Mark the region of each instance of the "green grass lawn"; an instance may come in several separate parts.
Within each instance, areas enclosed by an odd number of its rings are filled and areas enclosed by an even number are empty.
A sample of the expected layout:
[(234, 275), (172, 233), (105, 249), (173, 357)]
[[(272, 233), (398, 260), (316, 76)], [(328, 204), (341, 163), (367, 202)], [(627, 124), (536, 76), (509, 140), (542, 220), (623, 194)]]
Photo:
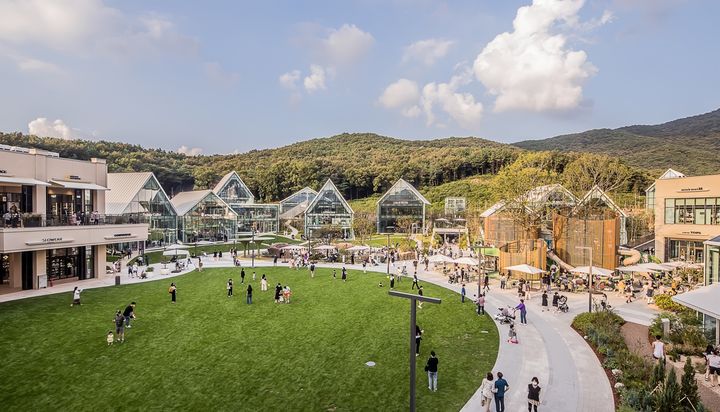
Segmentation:
[[(313, 280), (305, 270), (295, 271), (285, 268), (258, 268), (253, 305), (246, 305), (244, 289), (236, 282), (235, 298), (226, 298), (225, 282), (229, 276), (239, 280), (237, 269), (209, 269), (159, 281), (83, 291), (81, 307), (70, 307), (71, 294), (65, 293), (0, 304), (0, 403), (3, 411), (58, 410), (226, 410), (351, 411), (370, 410), (397, 411), (407, 409), (408, 396), (409, 302), (388, 296), (387, 280), (381, 275), (350, 271), (348, 283), (332, 279), (330, 269), (320, 269)], [(488, 316), (478, 317), (470, 303), (461, 304), (458, 294), (427, 284), (425, 295), (443, 298), (442, 305), (427, 305), (418, 312), (418, 323), (425, 331), (417, 366), (418, 409), (426, 411), (458, 411), (478, 387), (485, 373), (493, 367), (498, 349), (498, 331)], [(137, 301), (137, 319), (126, 333), (126, 342), (107, 347), (105, 338), (115, 311), (132, 301)], [(440, 358), (439, 392), (429, 393), (423, 366), (432, 348)], [(291, 304), (274, 304), (272, 286), (278, 282), (290, 285), (294, 294)], [(172, 280), (178, 287), (178, 304), (171, 304), (167, 288)], [(267, 273), (271, 290), (261, 293), (259, 283), (260, 273)], [(405, 280), (398, 289), (409, 290), (410, 282)], [(367, 361), (377, 362), (375, 367), (364, 366)], [(377, 287), (381, 279), (387, 287)]]
[[(373, 247), (383, 247), (387, 246), (388, 239), (387, 235), (379, 235), (375, 234), (369, 238), (363, 239), (362, 243), (359, 239), (355, 239), (354, 243), (367, 245)], [(407, 235), (401, 234), (397, 234), (393, 235), (390, 235), (390, 241), (391, 247), (398, 243), (405, 248), (411, 249), (417, 245), (413, 240), (408, 238)]]

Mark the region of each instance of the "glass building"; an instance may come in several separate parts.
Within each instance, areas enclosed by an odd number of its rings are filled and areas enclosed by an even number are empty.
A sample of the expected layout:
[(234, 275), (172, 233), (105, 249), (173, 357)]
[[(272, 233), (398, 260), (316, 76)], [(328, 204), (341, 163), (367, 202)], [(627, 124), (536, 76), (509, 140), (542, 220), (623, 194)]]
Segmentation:
[(336, 228), (341, 231), (344, 238), (353, 238), (353, 220), (354, 212), (347, 202), (329, 178), (309, 205), (305, 213), (305, 232), (306, 236), (312, 236), (314, 230), (325, 228)]
[(318, 193), (314, 190), (308, 187), (305, 187), (280, 201), (280, 207), (281, 219), (292, 219), (302, 215), (313, 200), (314, 200)]
[(446, 216), (454, 216), (465, 213), (466, 208), (466, 197), (446, 197), (444, 203), (444, 211)]
[(199, 241), (227, 241), (236, 237), (237, 231), (237, 213), (211, 190), (181, 192), (170, 200), (178, 215), (178, 240), (185, 243), (191, 243)]
[(149, 231), (147, 245), (151, 247), (177, 243), (177, 214), (167, 195), (152, 172), (143, 172), (139, 173), (108, 173), (108, 191), (105, 196), (106, 214), (125, 217), (128, 222), (135, 223), (148, 223)]
[[(398, 219), (403, 218), (410, 218), (412, 227), (408, 228), (414, 233), (422, 232), (425, 225), (425, 207), (431, 203), (409, 183), (403, 179), (399, 179), (377, 202), (377, 233), (384, 233), (398, 231)], [(388, 231), (388, 227), (393, 227), (394, 229)]]
[(237, 222), (237, 234), (246, 234), (254, 232), (275, 233), (279, 231), (279, 204), (273, 204), (255, 203), (255, 197), (247, 186), (234, 170), (225, 175), (218, 183), (213, 190), (215, 194), (231, 207), (238, 217)]

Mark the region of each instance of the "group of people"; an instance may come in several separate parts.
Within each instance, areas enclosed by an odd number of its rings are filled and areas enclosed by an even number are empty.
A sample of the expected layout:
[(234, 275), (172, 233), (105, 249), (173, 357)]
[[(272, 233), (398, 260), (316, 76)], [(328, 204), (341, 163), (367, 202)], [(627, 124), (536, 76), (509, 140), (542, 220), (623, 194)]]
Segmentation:
[[(496, 379), (492, 372), (488, 372), (486, 376), (483, 380), (480, 387), (481, 395), (481, 406), (485, 412), (489, 412), (492, 404), (494, 403), (496, 412), (505, 412), (505, 395), (510, 387), (502, 372), (497, 372)], [(527, 403), (529, 412), (537, 412), (540, 401), (541, 388), (537, 377), (533, 377), (527, 387)]]
[(111, 330), (108, 331), (106, 340), (108, 345), (112, 345), (115, 342), (125, 343), (125, 329), (131, 328), (131, 320), (136, 319), (135, 310), (136, 302), (132, 302), (123, 310), (117, 310), (113, 319), (113, 322), (115, 326), (115, 333)]

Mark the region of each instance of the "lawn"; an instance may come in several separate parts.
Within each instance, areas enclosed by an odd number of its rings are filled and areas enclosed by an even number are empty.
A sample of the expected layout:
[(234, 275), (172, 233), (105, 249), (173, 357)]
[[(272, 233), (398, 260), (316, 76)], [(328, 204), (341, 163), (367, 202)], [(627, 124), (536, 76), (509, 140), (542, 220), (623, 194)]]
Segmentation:
[[(375, 234), (370, 237), (365, 239), (361, 242), (359, 238), (355, 239), (354, 243), (358, 244), (362, 244), (373, 247), (383, 247), (387, 246), (388, 240), (388, 236)], [(391, 246), (395, 246), (396, 244), (400, 244), (403, 249), (412, 249), (417, 245), (413, 240), (408, 238), (407, 235), (401, 234), (392, 234), (389, 239)]]
[[(382, 275), (349, 271), (348, 283), (332, 279), (331, 269), (320, 269), (313, 280), (306, 271), (295, 271), (285, 268), (258, 268), (253, 305), (246, 305), (242, 286), (237, 284), (234, 298), (226, 298), (225, 282), (229, 276), (239, 280), (237, 269), (210, 269), (160, 281), (83, 291), (81, 307), (70, 307), (70, 293), (45, 296), (0, 304), (0, 371), (0, 404), (4, 411), (50, 410), (264, 410), (313, 411), (406, 410), (408, 399), (408, 301), (387, 296), (388, 287), (377, 287)], [(461, 304), (458, 294), (427, 284), (425, 295), (443, 298), (442, 305), (427, 305), (418, 312), (418, 323), (425, 331), (418, 364), (418, 409), (426, 411), (457, 411), (466, 402), (495, 363), (498, 346), (497, 329), (488, 316), (478, 317), (469, 303)], [(126, 342), (108, 347), (104, 339), (115, 311), (136, 300), (137, 319), (126, 333)], [(439, 392), (429, 393), (423, 366), (432, 348), (440, 358)], [(294, 291), (292, 304), (273, 304), (272, 284), (288, 284)], [(178, 304), (171, 304), (167, 289), (171, 280), (178, 285)], [(259, 283), (260, 273), (267, 273), (271, 291), (261, 293)], [(398, 289), (409, 290), (410, 282), (404, 280)], [(365, 366), (366, 361), (377, 362), (375, 367)]]

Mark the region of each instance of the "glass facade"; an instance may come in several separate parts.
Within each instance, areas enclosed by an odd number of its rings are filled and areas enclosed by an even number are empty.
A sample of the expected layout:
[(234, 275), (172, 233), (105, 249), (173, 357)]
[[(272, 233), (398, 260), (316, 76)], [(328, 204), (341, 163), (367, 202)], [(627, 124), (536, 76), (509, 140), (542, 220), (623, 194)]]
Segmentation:
[(247, 204), (245, 205), (233, 205), (232, 208), (238, 215), (237, 223), (238, 229), (238, 233), (247, 233), (256, 232), (265, 233), (269, 232), (276, 233), (279, 229), (279, 205), (275, 204)]
[(0, 254), (0, 285), (5, 285), (9, 284), (10, 280), (11, 269), (10, 262), (10, 255), (6, 254)]
[(88, 246), (86, 247), (65, 248), (48, 250), (46, 254), (47, 270), (48, 280), (56, 280), (72, 278), (77, 278), (80, 280), (94, 278), (94, 258), (93, 247)]
[(304, 188), (285, 199), (280, 202), (280, 213), (285, 214), (292, 211), (292, 210), (300, 205), (304, 206), (302, 210), (298, 210), (298, 213), (291, 213), (293, 217), (298, 215), (303, 212), (306, 207), (314, 200), (318, 193), (309, 188)]
[(664, 220), (666, 224), (686, 224), (709, 225), (720, 225), (720, 198), (689, 198), (687, 199), (665, 199), (665, 216)]
[(323, 187), (308, 208), (305, 215), (305, 234), (312, 236), (312, 230), (324, 227), (336, 227), (342, 230), (345, 237), (352, 237), (353, 212), (346, 203), (342, 196), (332, 182), (328, 181)]
[[(398, 218), (405, 217), (411, 219), (413, 227), (413, 232), (422, 231), (424, 223), (425, 204), (422, 198), (417, 195), (408, 182), (400, 181), (394, 185), (383, 197), (378, 204), (377, 229), (378, 233), (384, 233), (397, 231)], [(394, 229), (388, 231), (388, 227), (393, 227)]]
[(231, 177), (225, 182), (223, 186), (216, 194), (227, 203), (231, 205), (254, 203), (254, 197), (247, 187), (234, 172)]
[(705, 246), (705, 251), (707, 258), (705, 270), (706, 284), (712, 284), (717, 283), (720, 279), (720, 246), (707, 244)]
[(445, 205), (444, 210), (446, 215), (455, 215), (460, 214), (465, 212), (466, 208), (466, 198), (462, 197), (449, 197), (445, 199)]
[(666, 256), (666, 260), (678, 260), (696, 263), (704, 263), (704, 246), (702, 241), (698, 241), (677, 239), (667, 239), (666, 243), (667, 247)]
[(178, 236), (179, 240), (185, 243), (192, 243), (198, 241), (226, 241), (235, 237), (237, 232), (237, 216), (230, 207), (213, 193), (209, 193), (189, 211), (184, 215), (178, 217)]
[(654, 210), (655, 206), (655, 186), (653, 185), (652, 187), (647, 190), (646, 191), (646, 197), (645, 201), (647, 210)]
[(47, 188), (46, 209), (48, 225), (56, 226), (61, 225), (73, 225), (85, 223), (95, 209), (93, 201), (93, 191), (91, 190), (59, 188)]
[(177, 242), (177, 216), (175, 211), (165, 193), (161, 188), (157, 180), (152, 176), (132, 199), (121, 215), (128, 217), (131, 223), (137, 222), (148, 223), (149, 227), (148, 245), (155, 246), (161, 246), (164, 244), (171, 244)]
[(7, 213), (32, 213), (32, 192), (33, 186), (22, 186), (0, 186), (0, 215), (4, 215)]

